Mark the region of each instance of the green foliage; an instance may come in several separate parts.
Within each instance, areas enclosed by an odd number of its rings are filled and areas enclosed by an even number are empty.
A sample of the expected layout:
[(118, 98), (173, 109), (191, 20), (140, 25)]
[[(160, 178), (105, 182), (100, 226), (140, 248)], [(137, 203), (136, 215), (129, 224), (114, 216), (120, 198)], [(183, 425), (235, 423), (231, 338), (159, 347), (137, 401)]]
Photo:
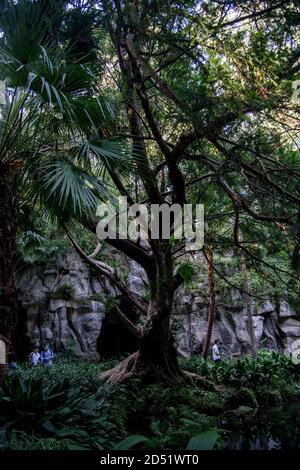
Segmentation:
[(71, 249), (69, 242), (65, 239), (60, 239), (58, 238), (54, 240), (49, 240), (37, 246), (33, 246), (29, 249), (21, 247), (21, 250), (19, 250), (18, 269), (21, 270), (30, 266), (44, 266), (56, 268), (57, 266), (57, 256), (69, 253)]
[(0, 438), (2, 448), (17, 449), (69, 449), (100, 448), (122, 450), (133, 448), (174, 450), (185, 449), (188, 442), (188, 449), (221, 448), (228, 432), (220, 425), (220, 415), (231, 410), (234, 416), (249, 416), (258, 406), (291, 400), (299, 396), (300, 370), (288, 358), (274, 353), (261, 352), (257, 359), (246, 357), (239, 360), (225, 361), (217, 364), (194, 357), (182, 361), (182, 366), (206, 379), (206, 384), (192, 387), (170, 387), (160, 384), (145, 385), (135, 378), (125, 384), (116, 386), (106, 386), (100, 383), (100, 373), (116, 365), (116, 360), (95, 364), (84, 361), (61, 361), (54, 364), (52, 368), (21, 366), (10, 372), (0, 391)]
[(183, 263), (185, 264), (180, 264), (177, 268), (177, 273), (180, 274), (183, 279), (185, 283), (189, 283), (191, 281), (194, 274), (194, 268), (191, 264), (187, 263)]
[(16, 374), (21, 377), (25, 381), (31, 378), (54, 384), (61, 381), (67, 382), (73, 387), (81, 387), (90, 392), (96, 392), (100, 384), (100, 373), (116, 365), (118, 361), (114, 359), (101, 363), (94, 363), (87, 361), (72, 360), (62, 359), (64, 360), (59, 360), (50, 368), (44, 369), (46, 368), (38, 366), (34, 368), (27, 365), (23, 365), (16, 371), (10, 371), (10, 375), (13, 376)]
[(73, 286), (69, 284), (65, 283), (63, 283), (56, 287), (54, 291), (49, 292), (49, 297), (53, 299), (60, 299), (68, 301), (69, 300), (74, 300), (75, 298), (75, 291)]
[[(208, 243), (217, 252), (213, 260), (220, 277), (217, 288), (225, 297), (228, 281), (240, 290), (244, 285), (240, 253), (234, 248), (239, 229), (252, 264), (248, 266), (251, 292), (265, 298), (287, 299), (298, 305), (299, 282), (289, 268), (299, 269), (299, 149), (294, 145), (297, 135), (297, 109), (291, 102), (291, 84), (297, 75), (299, 13), (298, 2), (286, 2), (274, 13), (270, 7), (261, 16), (255, 2), (233, 2), (229, 9), (220, 8), (220, 2), (149, 2), (123, 2), (107, 16), (105, 1), (97, 7), (53, 1), (50, 7), (42, 8), (47, 2), (5, 1), (0, 16), (0, 78), (6, 81), (11, 97), (1, 108), (0, 132), (1, 168), (6, 171), (9, 192), (39, 209), (43, 206), (53, 219), (70, 223), (70, 217), (77, 220), (76, 240), (86, 249), (91, 247), (91, 240), (81, 234), (81, 224), (94, 228), (94, 211), (100, 201), (114, 198), (120, 192), (134, 194), (137, 200), (160, 200), (155, 187), (160, 186), (173, 198), (205, 203)], [(212, 389), (172, 389), (158, 385), (145, 386), (134, 382), (118, 389), (115, 396), (98, 382), (102, 365), (60, 363), (50, 370), (22, 368), (11, 374), (1, 390), (1, 408), (5, 434), (13, 446), (56, 446), (59, 435), (63, 447), (70, 445), (66, 437), (87, 439), (95, 435), (96, 412), (102, 414), (125, 438), (134, 422), (141, 422), (151, 439), (144, 444), (176, 450), (194, 436), (189, 447), (214, 446), (217, 440), (214, 419), (207, 416), (207, 410), (219, 411), (227, 405), (241, 405), (239, 412), (247, 412), (245, 405), (281, 401), (294, 395), (300, 371), (287, 357), (262, 352), (257, 359), (245, 358), (235, 361), (223, 361), (217, 365), (194, 358), (182, 362), (184, 367), (203, 376)], [(68, 242), (55, 232), (52, 241), (37, 223), (20, 229), (19, 246), (25, 262), (55, 262), (55, 255), (68, 251)], [(137, 52), (152, 69), (159, 71), (159, 82), (140, 61), (138, 73), (131, 74), (137, 67), (135, 54), (126, 55), (126, 75), (115, 61), (116, 51), (124, 53), (118, 38), (126, 35), (129, 26)], [(175, 270), (189, 286), (205, 274), (188, 262), (179, 262)], [(61, 284), (49, 297), (73, 300), (76, 294), (70, 285)], [(182, 255), (173, 236), (169, 246), (180, 261)], [(117, 137), (138, 130), (141, 121), (141, 134), (134, 139)], [(118, 299), (107, 296), (106, 311), (111, 312)], [(143, 444), (135, 433), (123, 446)], [(34, 435), (24, 439), (24, 429), (41, 434), (41, 438)], [(148, 160), (143, 167), (140, 149), (144, 147)], [(226, 21), (238, 22), (238, 27), (226, 28)], [(102, 412), (97, 407), (95, 397), (101, 402), (104, 393)], [(127, 273), (123, 269), (119, 277), (126, 282)], [(158, 280), (159, 285), (168, 282), (162, 275)], [(179, 195), (177, 186), (184, 188), (186, 194)], [(86, 444), (105, 445), (93, 439)], [(217, 393), (212, 383), (224, 388)], [(249, 22), (237, 21), (245, 14)], [(277, 223), (261, 224), (267, 218)], [(154, 266), (159, 261), (153, 249)]]
[(113, 296), (108, 294), (105, 298), (105, 312), (108, 314), (110, 314), (113, 310), (119, 303), (119, 299)]
[(96, 392), (88, 394), (83, 387), (73, 387), (68, 381), (64, 380), (53, 382), (28, 376), (24, 377), (15, 373), (7, 378), (2, 385), (0, 391), (0, 402), (2, 431), (6, 440), (10, 439), (15, 431), (22, 431), (30, 434), (34, 433), (47, 437), (69, 439), (83, 446), (102, 448), (108, 444), (108, 437), (114, 436), (114, 430), (108, 421), (107, 414), (109, 403), (106, 387), (102, 387)]
[[(217, 441), (221, 442), (221, 436), (219, 432), (215, 430), (211, 430), (191, 438), (186, 446), (186, 450), (212, 450), (216, 445)], [(155, 442), (150, 439), (143, 436), (136, 435), (132, 435), (120, 442), (113, 450), (127, 450), (132, 448), (139, 444), (144, 443), (149, 443), (151, 447), (155, 448)]]
[(176, 336), (181, 329), (183, 324), (183, 322), (181, 318), (173, 318), (171, 324), (170, 330), (173, 337), (177, 337)]
[(126, 438), (117, 445), (115, 446), (113, 450), (127, 450), (132, 448), (139, 444), (149, 442), (149, 438), (148, 440), (146, 437), (138, 435), (132, 435)]
[(212, 450), (215, 446), (220, 435), (217, 431), (206, 431), (208, 432), (193, 437), (189, 442), (186, 449), (189, 450)]
[(179, 407), (179, 414), (176, 407), (168, 407), (166, 411), (167, 412), (165, 420), (158, 419), (153, 421), (151, 428), (154, 435), (153, 442), (153, 448), (162, 448), (170, 450), (173, 449), (178, 449), (182, 450), (185, 443), (194, 436), (200, 434), (205, 431), (212, 429), (215, 420), (211, 417), (209, 417), (204, 414), (192, 409), (191, 407)]
[(95, 214), (97, 206), (101, 200), (109, 198), (109, 194), (104, 185), (97, 177), (89, 173), (82, 168), (66, 158), (59, 158), (54, 154), (52, 159), (50, 154), (48, 159), (40, 165), (41, 178), (37, 187), (33, 187), (39, 194), (41, 200), (44, 200), (48, 207), (54, 212), (57, 210), (57, 215), (67, 214), (74, 217), (78, 214), (80, 217), (84, 214), (90, 217)]
[(12, 431), (8, 440), (2, 445), (0, 443), (0, 448), (4, 450), (6, 449), (9, 450), (68, 450), (73, 443), (74, 445), (74, 441), (67, 439), (43, 437), (39, 437), (33, 434), (32, 436), (29, 432), (18, 431)]
[(119, 387), (116, 391), (112, 405), (110, 408), (110, 417), (120, 431), (123, 429), (124, 434), (135, 426), (149, 439), (143, 445), (149, 448), (156, 449), (183, 449), (186, 444), (192, 437), (205, 431), (212, 430), (216, 424), (215, 418), (209, 417), (202, 412), (202, 406), (205, 400), (205, 395), (199, 390), (188, 387), (180, 388), (170, 388), (159, 385), (143, 385), (137, 380), (132, 380), (128, 385)]
[(300, 370), (299, 365), (294, 364), (288, 357), (274, 352), (260, 351), (257, 358), (246, 356), (240, 359), (234, 360), (224, 360), (217, 364), (195, 357), (182, 361), (184, 368), (191, 371), (196, 372), (200, 375), (215, 383), (223, 384), (231, 386), (238, 386), (249, 394), (253, 394), (254, 401), (264, 402), (281, 401), (293, 395), (295, 391), (295, 385), (300, 378)]

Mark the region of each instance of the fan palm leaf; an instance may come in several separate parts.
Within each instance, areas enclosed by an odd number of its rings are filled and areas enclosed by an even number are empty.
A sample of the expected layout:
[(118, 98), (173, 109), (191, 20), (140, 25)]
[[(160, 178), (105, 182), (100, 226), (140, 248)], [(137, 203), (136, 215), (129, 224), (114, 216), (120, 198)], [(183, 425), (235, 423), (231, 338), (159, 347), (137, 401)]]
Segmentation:
[(0, 14), (0, 29), (4, 35), (0, 38), (0, 78), (5, 79), (8, 99), (3, 109), (0, 125), (0, 158), (7, 162), (20, 162), (15, 177), (20, 190), (25, 189), (22, 197), (42, 203), (54, 214), (62, 214), (77, 217), (90, 215), (96, 208), (99, 201), (111, 197), (112, 190), (107, 187), (106, 169), (126, 175), (138, 156), (132, 154), (132, 150), (128, 142), (113, 138), (117, 128), (116, 119), (113, 108), (100, 91), (96, 78), (87, 64), (66, 60), (66, 51), (63, 46), (55, 43), (49, 36), (50, 21), (46, 12), (42, 11), (39, 2), (23, 0), (16, 2), (8, 1), (6, 10)]

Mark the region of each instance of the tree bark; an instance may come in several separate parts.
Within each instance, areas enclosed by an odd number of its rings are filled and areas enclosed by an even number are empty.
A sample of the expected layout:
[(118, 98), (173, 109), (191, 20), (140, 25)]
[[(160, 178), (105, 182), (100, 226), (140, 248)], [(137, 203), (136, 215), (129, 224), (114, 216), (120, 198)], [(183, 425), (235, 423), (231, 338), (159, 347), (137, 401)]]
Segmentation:
[[(251, 347), (251, 353), (253, 357), (257, 357), (257, 352), (256, 339), (254, 330), (252, 310), (252, 301), (250, 297), (247, 293), (244, 293), (244, 297), (246, 305), (247, 316), (248, 322), (248, 332), (250, 337)], [(243, 283), (243, 290), (248, 293), (250, 289), (250, 284), (248, 272), (247, 267), (246, 259), (243, 253), (241, 254), (242, 260)]]
[(162, 319), (157, 309), (147, 321), (144, 330), (143, 334), (139, 342), (139, 348), (137, 352), (127, 358), (111, 370), (104, 372), (101, 376), (101, 380), (113, 383), (123, 382), (131, 377), (135, 377), (139, 378), (145, 383), (152, 383), (163, 382), (169, 384), (191, 384), (197, 379), (196, 375), (187, 372), (181, 369), (177, 357), (177, 353), (174, 342), (169, 330), (170, 314)]
[(210, 346), (213, 329), (214, 322), (216, 311), (216, 300), (215, 283), (213, 265), (213, 252), (209, 247), (205, 255), (207, 267), (208, 276), (209, 294), (209, 305), (208, 320), (207, 331), (203, 351), (203, 358), (207, 359)]
[(170, 330), (170, 319), (174, 294), (174, 285), (171, 253), (165, 243), (159, 243), (156, 253), (156, 274), (149, 279), (150, 293), (150, 297), (147, 318), (141, 332), (141, 336), (138, 341), (139, 347), (138, 351), (114, 368), (102, 374), (102, 380), (112, 382), (121, 382), (132, 376), (139, 377), (146, 383), (159, 382), (165, 382), (170, 384), (181, 383), (192, 383), (195, 376), (184, 371), (180, 368), (177, 357), (177, 353)]
[(14, 277), (16, 266), (16, 237), (18, 217), (18, 201), (13, 182), (13, 176), (5, 164), (0, 164), (0, 192), (1, 196), (0, 215), (0, 332), (9, 342), (12, 339), (17, 319), (17, 303), (16, 290), (14, 282)]

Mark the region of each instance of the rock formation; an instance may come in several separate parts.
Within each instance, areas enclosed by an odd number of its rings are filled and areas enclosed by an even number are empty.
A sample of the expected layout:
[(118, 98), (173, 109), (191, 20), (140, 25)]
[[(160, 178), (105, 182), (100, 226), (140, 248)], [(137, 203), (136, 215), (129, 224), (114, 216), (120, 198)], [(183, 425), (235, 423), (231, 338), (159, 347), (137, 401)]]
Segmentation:
[[(43, 340), (49, 340), (56, 351), (72, 351), (76, 356), (92, 360), (99, 360), (99, 339), (109, 300), (105, 294), (97, 276), (82, 262), (75, 253), (58, 256), (51, 266), (34, 265), (20, 272), (16, 280), (24, 318), (26, 333), (32, 344), (36, 343), (41, 344)], [(275, 303), (270, 300), (260, 306), (254, 305), (254, 327), (258, 347), (271, 349), (289, 354), (300, 346), (300, 319), (295, 310), (285, 301)], [(176, 334), (178, 351), (183, 356), (189, 356), (197, 351), (204, 338), (207, 326), (207, 312), (206, 285), (202, 283), (190, 293), (182, 288), (177, 294), (174, 309), (173, 330)], [(250, 351), (250, 341), (247, 329), (247, 313), (241, 294), (235, 290), (231, 290), (224, 303), (223, 297), (217, 303), (217, 316), (214, 327), (213, 338), (218, 337), (222, 338), (224, 354), (233, 357)], [(140, 294), (145, 291), (145, 276), (142, 269), (135, 263), (120, 257), (119, 262), (124, 263), (128, 271), (127, 284), (132, 290)], [(111, 342), (118, 341), (113, 336)], [(114, 295), (113, 288), (110, 295)], [(202, 297), (201, 292), (206, 293)]]

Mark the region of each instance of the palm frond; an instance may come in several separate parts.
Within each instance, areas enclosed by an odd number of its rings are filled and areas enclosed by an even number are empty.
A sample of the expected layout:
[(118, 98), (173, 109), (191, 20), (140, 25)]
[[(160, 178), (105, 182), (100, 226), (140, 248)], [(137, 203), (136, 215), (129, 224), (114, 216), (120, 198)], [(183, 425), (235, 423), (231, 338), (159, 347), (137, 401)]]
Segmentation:
[(22, 247), (23, 249), (41, 245), (42, 244), (47, 241), (47, 238), (43, 235), (37, 232), (31, 230), (27, 230), (23, 232), (22, 232), (21, 236), (18, 239), (18, 245)]
[(19, 0), (18, 2), (10, 1), (6, 1), (6, 7), (0, 12), (0, 29), (3, 35), (1, 39), (1, 51), (7, 54), (14, 58), (15, 63), (19, 63), (19, 67), (35, 60), (39, 53), (39, 46), (45, 36), (45, 32), (49, 26), (49, 20), (47, 17), (47, 13), (43, 8), (42, 2), (33, 2), (26, 0)]
[[(105, 169), (116, 171), (125, 176), (129, 174), (134, 166), (141, 160), (138, 154), (133, 154), (130, 146), (126, 141), (116, 138), (106, 139), (102, 139), (95, 137), (88, 140), (84, 140), (72, 148), (71, 154), (75, 161), (83, 165), (87, 170), (93, 167), (98, 167), (98, 174), (101, 175)], [(101, 161), (102, 165), (98, 166)]]
[(27, 197), (37, 200), (48, 207), (49, 211), (58, 216), (66, 215), (67, 217), (88, 216), (94, 215), (97, 207), (100, 201), (111, 199), (111, 195), (109, 190), (104, 183), (94, 176), (81, 168), (75, 165), (69, 159), (53, 156), (52, 159), (48, 159), (40, 165), (39, 172), (36, 179), (30, 186), (27, 191)]

